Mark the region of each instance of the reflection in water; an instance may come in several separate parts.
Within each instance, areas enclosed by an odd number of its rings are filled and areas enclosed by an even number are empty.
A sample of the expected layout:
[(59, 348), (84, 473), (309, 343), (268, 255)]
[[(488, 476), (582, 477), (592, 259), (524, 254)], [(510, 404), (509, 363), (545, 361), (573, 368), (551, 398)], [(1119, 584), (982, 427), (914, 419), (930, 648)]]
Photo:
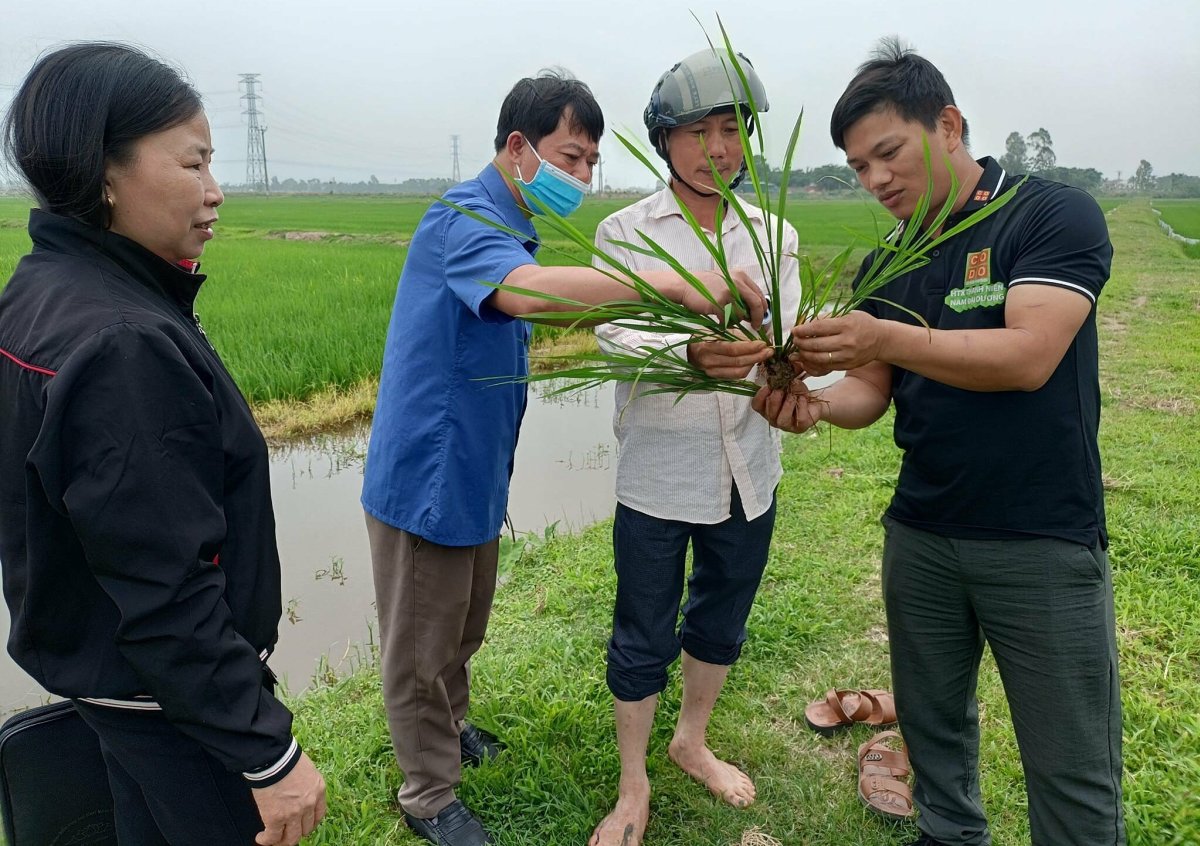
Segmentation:
[(552, 393), (563, 385), (555, 380), (531, 384), (528, 407), (521, 428), (510, 491), (508, 511), (516, 532), (538, 532), (556, 521), (560, 532), (574, 531), (611, 516), (614, 507), (615, 455), (616, 446), (611, 426), (613, 395), (612, 386), (560, 394)]
[[(369, 430), (365, 426), (346, 433), (290, 444), (273, 451), (272, 481), (283, 575), (285, 618), (272, 666), (293, 692), (306, 687), (315, 674), (344, 673), (369, 656), (376, 621), (369, 551), (359, 496)], [(560, 530), (579, 528), (611, 514), (613, 479), (610, 462), (599, 460), (614, 450), (606, 392), (598, 390), (548, 396), (557, 384), (532, 385), (515, 462), (509, 510), (516, 532), (539, 531), (557, 520)]]
[(374, 615), (371, 577), (363, 519), (358, 499), (369, 429), (363, 426), (335, 435), (325, 435), (272, 448), (271, 479), (283, 576), (282, 583), (284, 610), (279, 642), (270, 664), (291, 692), (306, 688), (321, 662), (323, 667), (348, 667), (359, 654), (354, 648), (367, 640)]
[(568, 470), (612, 470), (612, 460), (614, 449), (610, 444), (602, 443), (577, 457), (572, 450), (566, 459), (560, 459), (559, 463), (565, 464)]
[[(369, 433), (365, 427), (335, 436), (324, 436), (273, 450), (273, 492), (283, 573), (284, 619), (272, 666), (293, 692), (306, 687), (315, 674), (344, 673), (369, 656), (375, 623), (374, 596), (367, 539), (359, 498), (363, 465)], [(549, 396), (556, 384), (531, 385), (529, 406), (522, 425), (510, 495), (509, 512), (516, 532), (539, 531), (557, 521), (560, 532), (579, 528), (612, 514), (613, 469), (608, 457), (615, 450), (611, 429), (611, 391), (596, 390)]]
[[(270, 665), (293, 693), (306, 687), (316, 674), (344, 673), (370, 654), (376, 617), (367, 539), (359, 497), (369, 429), (364, 426), (334, 435), (324, 435), (272, 448), (271, 479), (283, 576), (283, 616), (278, 647)], [(612, 391), (604, 388), (550, 396), (557, 383), (532, 384), (515, 463), (509, 510), (516, 532), (538, 532), (556, 521), (560, 532), (578, 529), (612, 514), (615, 444), (611, 431)], [(47, 695), (6, 656), (0, 660), (0, 713), (45, 702)], [(0, 607), (0, 634), (7, 638), (7, 611)]]

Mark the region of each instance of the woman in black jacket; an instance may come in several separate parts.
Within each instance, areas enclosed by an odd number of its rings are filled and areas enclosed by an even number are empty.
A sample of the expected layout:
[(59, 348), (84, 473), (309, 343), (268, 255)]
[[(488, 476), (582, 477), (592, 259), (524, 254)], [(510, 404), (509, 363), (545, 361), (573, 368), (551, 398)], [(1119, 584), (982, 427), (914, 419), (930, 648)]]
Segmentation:
[(265, 661), (276, 642), (282, 599), (265, 444), (244, 400), (194, 317), (192, 304), (203, 280), (196, 261), (212, 234), (223, 196), (210, 171), (211, 135), (197, 92), (167, 65), (124, 45), (91, 43), (62, 48), (41, 58), (18, 91), (2, 128), (6, 154), (25, 176), (40, 205), (29, 216), (33, 252), (22, 259), (0, 298), (0, 557), (12, 626), (8, 647), (15, 660), (50, 692), (70, 698), (99, 737), (109, 774), (121, 844), (296, 844), (324, 815), (324, 781), (291, 735), (291, 713), (275, 698)]

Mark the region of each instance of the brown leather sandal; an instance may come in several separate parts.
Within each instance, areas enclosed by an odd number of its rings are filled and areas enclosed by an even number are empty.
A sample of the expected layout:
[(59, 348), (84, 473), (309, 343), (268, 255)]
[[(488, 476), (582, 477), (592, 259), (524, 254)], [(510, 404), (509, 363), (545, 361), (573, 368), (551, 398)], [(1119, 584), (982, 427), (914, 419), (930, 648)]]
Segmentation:
[[(911, 819), (915, 814), (910, 787), (903, 781), (910, 773), (909, 759), (899, 733), (894, 731), (884, 731), (862, 744), (858, 751), (858, 796), (868, 810), (886, 819), (897, 822)], [(890, 744), (898, 740), (902, 744), (899, 750), (892, 748)]]
[(860, 695), (871, 703), (871, 714), (861, 722), (876, 728), (890, 728), (897, 725), (897, 715), (893, 696), (890, 692), (880, 689), (859, 690)]
[(809, 703), (805, 710), (806, 723), (813, 731), (828, 737), (860, 722), (880, 729), (896, 725), (896, 712), (892, 695), (885, 690), (875, 689), (866, 690), (830, 689), (824, 699)]

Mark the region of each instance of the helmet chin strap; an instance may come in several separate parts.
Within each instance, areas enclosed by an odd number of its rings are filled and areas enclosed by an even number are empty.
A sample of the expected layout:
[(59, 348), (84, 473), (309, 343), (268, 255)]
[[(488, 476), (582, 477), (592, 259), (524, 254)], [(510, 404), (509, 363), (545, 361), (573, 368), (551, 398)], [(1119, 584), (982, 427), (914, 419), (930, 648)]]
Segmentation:
[(676, 170), (672, 164), (668, 161), (668, 169), (672, 180), (685, 186), (692, 192), (698, 196), (705, 197), (710, 197), (718, 195), (719, 191), (712, 189), (702, 188), (684, 179)]
[[(669, 154), (665, 134), (660, 135), (656, 147), (660, 157), (666, 161), (670, 175), (674, 179), (687, 187), (699, 196), (713, 196), (721, 193), (716, 189), (702, 189), (684, 179), (674, 167)], [(747, 167), (744, 157), (738, 171), (729, 183), (728, 187), (731, 191), (741, 184), (747, 173)]]
[[(716, 189), (701, 188), (684, 179), (675, 169), (669, 157), (664, 155), (666, 159), (670, 176), (675, 180), (684, 185), (699, 196), (715, 196), (721, 192)], [(729, 187), (731, 190), (736, 188), (743, 180), (747, 172), (746, 166), (743, 160), (738, 172), (730, 182)]]
[(729, 184), (730, 189), (736, 188), (743, 180), (747, 173), (747, 168), (744, 158), (738, 172)]

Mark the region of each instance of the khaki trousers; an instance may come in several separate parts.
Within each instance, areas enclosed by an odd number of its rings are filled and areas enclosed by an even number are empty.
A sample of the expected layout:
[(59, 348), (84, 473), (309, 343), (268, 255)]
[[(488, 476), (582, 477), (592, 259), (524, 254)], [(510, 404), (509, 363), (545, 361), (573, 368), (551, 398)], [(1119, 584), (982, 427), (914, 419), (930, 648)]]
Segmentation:
[(366, 520), (371, 552), (380, 635), (383, 696), (396, 759), (405, 779), (397, 796), (402, 809), (416, 817), (430, 819), (455, 800), (455, 789), (461, 780), (459, 731), (469, 703), (469, 660), (483, 642), (495, 592), (499, 540), (471, 547), (445, 547), (381, 522), (368, 514)]

